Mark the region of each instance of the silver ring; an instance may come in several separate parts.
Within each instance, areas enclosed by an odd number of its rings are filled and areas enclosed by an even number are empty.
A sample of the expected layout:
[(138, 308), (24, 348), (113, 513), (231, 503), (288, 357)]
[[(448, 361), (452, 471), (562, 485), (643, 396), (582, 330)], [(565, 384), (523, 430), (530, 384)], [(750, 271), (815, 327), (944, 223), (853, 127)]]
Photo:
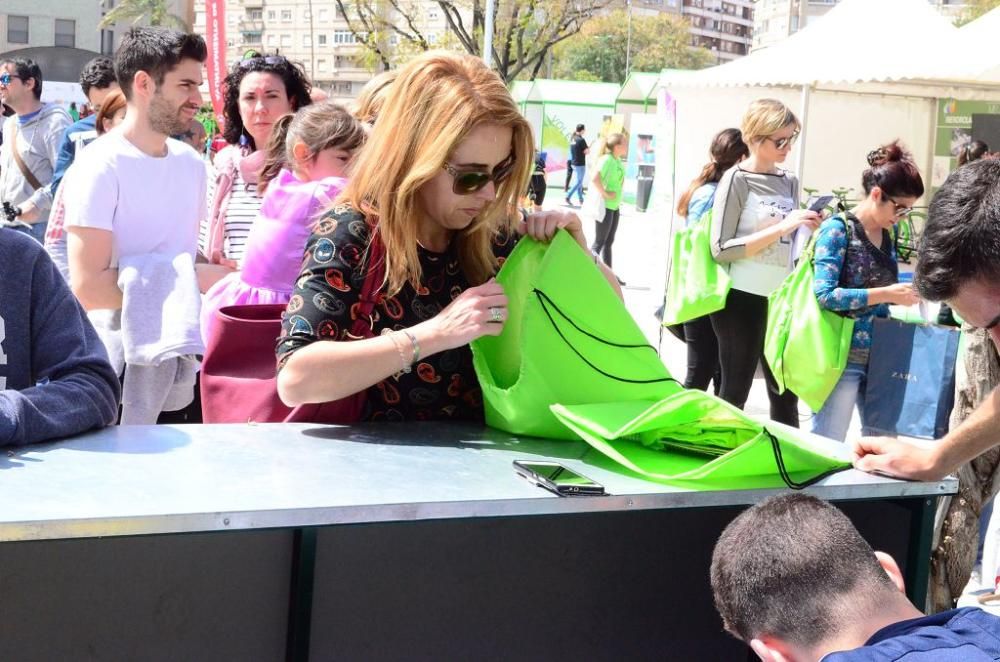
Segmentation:
[(494, 306), (489, 308), (490, 312), (490, 322), (497, 323), (503, 322), (503, 317), (502, 308)]

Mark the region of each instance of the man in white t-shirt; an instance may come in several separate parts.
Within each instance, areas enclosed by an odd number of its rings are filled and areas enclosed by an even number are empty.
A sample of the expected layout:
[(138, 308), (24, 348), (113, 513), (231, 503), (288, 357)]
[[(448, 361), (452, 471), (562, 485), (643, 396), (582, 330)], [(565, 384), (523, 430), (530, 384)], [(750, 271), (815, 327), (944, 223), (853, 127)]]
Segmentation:
[(207, 49), (201, 36), (156, 28), (134, 28), (125, 35), (115, 56), (116, 75), (127, 102), (126, 116), (122, 124), (79, 155), (75, 169), (81, 174), (68, 183), (66, 198), (69, 264), (73, 291), (87, 310), (122, 308), (122, 292), (118, 284), (118, 259), (155, 254), (170, 258), (185, 252), (195, 256), (199, 223), (205, 206), (206, 170), (197, 155), (186, 145), (167, 136), (185, 131), (201, 105), (202, 68)]

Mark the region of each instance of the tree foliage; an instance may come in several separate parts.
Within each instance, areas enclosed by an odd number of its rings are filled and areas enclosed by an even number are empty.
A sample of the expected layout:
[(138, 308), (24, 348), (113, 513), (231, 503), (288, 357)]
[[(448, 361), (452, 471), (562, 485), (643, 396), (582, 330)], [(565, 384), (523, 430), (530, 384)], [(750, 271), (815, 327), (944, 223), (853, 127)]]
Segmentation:
[[(631, 19), (631, 40), (629, 36), (628, 15), (623, 9), (594, 18), (585, 25), (579, 33), (559, 44), (554, 51), (554, 77), (561, 78), (621, 83), (625, 80), (627, 58), (630, 71), (658, 72), (665, 68), (698, 69), (715, 63), (715, 57), (705, 48), (690, 48), (689, 24), (682, 18), (661, 13), (651, 16), (633, 15)], [(627, 47), (631, 56), (626, 56)]]
[[(450, 48), (481, 56), (486, 15), (486, 0), (437, 0), (436, 4), (448, 24), (447, 34), (432, 38), (428, 30), (426, 17), (427, 3), (413, 0), (335, 0), (351, 31), (370, 54), (374, 64), (389, 68), (420, 52), (435, 48)], [(494, 20), (493, 64), (498, 73), (507, 81), (520, 77), (534, 78), (542, 66), (549, 51), (557, 44), (577, 33), (590, 18), (611, 4), (615, 0), (496, 0)]]
[(958, 25), (963, 25), (972, 21), (1000, 6), (1000, 0), (966, 0), (965, 6), (956, 23)]
[(146, 18), (148, 25), (170, 27), (189, 32), (190, 28), (183, 18), (169, 12), (167, 0), (121, 0), (121, 2), (107, 13), (99, 24), (103, 29), (121, 22), (131, 21), (134, 26)]

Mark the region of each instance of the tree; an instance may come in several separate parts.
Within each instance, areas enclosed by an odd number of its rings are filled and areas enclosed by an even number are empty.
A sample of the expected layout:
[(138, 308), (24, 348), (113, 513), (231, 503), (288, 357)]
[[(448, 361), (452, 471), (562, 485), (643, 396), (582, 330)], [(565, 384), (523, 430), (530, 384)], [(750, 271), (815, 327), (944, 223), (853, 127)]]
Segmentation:
[(972, 21), (1000, 6), (1000, 0), (966, 0), (964, 8), (959, 16), (956, 24), (960, 26)]
[(106, 14), (105, 14), (99, 25), (102, 29), (121, 22), (130, 21), (135, 25), (146, 18), (149, 25), (171, 27), (186, 31), (190, 31), (189, 27), (183, 18), (169, 12), (167, 0), (123, 0)]
[[(652, 16), (633, 15), (631, 19), (631, 39), (629, 39), (628, 16), (624, 10), (617, 10), (608, 14), (594, 18), (586, 24), (580, 32), (557, 46), (554, 52), (554, 73), (556, 77), (578, 80), (593, 79), (617, 83), (625, 82), (627, 59), (631, 71), (657, 72), (665, 68), (698, 69), (714, 63), (715, 59), (707, 49), (689, 47), (689, 24), (682, 18), (660, 13)], [(628, 47), (631, 56), (625, 55)]]
[[(426, 28), (427, 3), (413, 0), (336, 0), (338, 8), (358, 42), (364, 45), (374, 62), (388, 68), (420, 52), (435, 48), (451, 48), (480, 56), (485, 26), (485, 0), (437, 0), (436, 4), (448, 24), (448, 35), (432, 36)], [(544, 63), (548, 53), (555, 45), (577, 33), (591, 16), (612, 4), (616, 0), (496, 0), (494, 18), (493, 66), (506, 82), (518, 77), (534, 78)]]

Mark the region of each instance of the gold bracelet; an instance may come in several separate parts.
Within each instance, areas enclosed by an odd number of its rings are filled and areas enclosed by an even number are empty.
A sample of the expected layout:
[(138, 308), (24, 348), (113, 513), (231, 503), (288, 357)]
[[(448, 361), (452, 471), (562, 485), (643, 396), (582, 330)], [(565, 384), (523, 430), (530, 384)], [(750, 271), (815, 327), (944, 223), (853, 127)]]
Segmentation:
[(387, 334), (394, 345), (400, 357), (402, 365), (401, 372), (407, 374), (411, 372), (411, 363), (407, 363), (406, 358), (405, 351), (402, 345), (397, 338), (398, 332), (392, 332)]
[(407, 329), (403, 329), (402, 331), (410, 340), (412, 348), (412, 354), (411, 365), (419, 361), (421, 355), (420, 352), (420, 345), (414, 334)]

